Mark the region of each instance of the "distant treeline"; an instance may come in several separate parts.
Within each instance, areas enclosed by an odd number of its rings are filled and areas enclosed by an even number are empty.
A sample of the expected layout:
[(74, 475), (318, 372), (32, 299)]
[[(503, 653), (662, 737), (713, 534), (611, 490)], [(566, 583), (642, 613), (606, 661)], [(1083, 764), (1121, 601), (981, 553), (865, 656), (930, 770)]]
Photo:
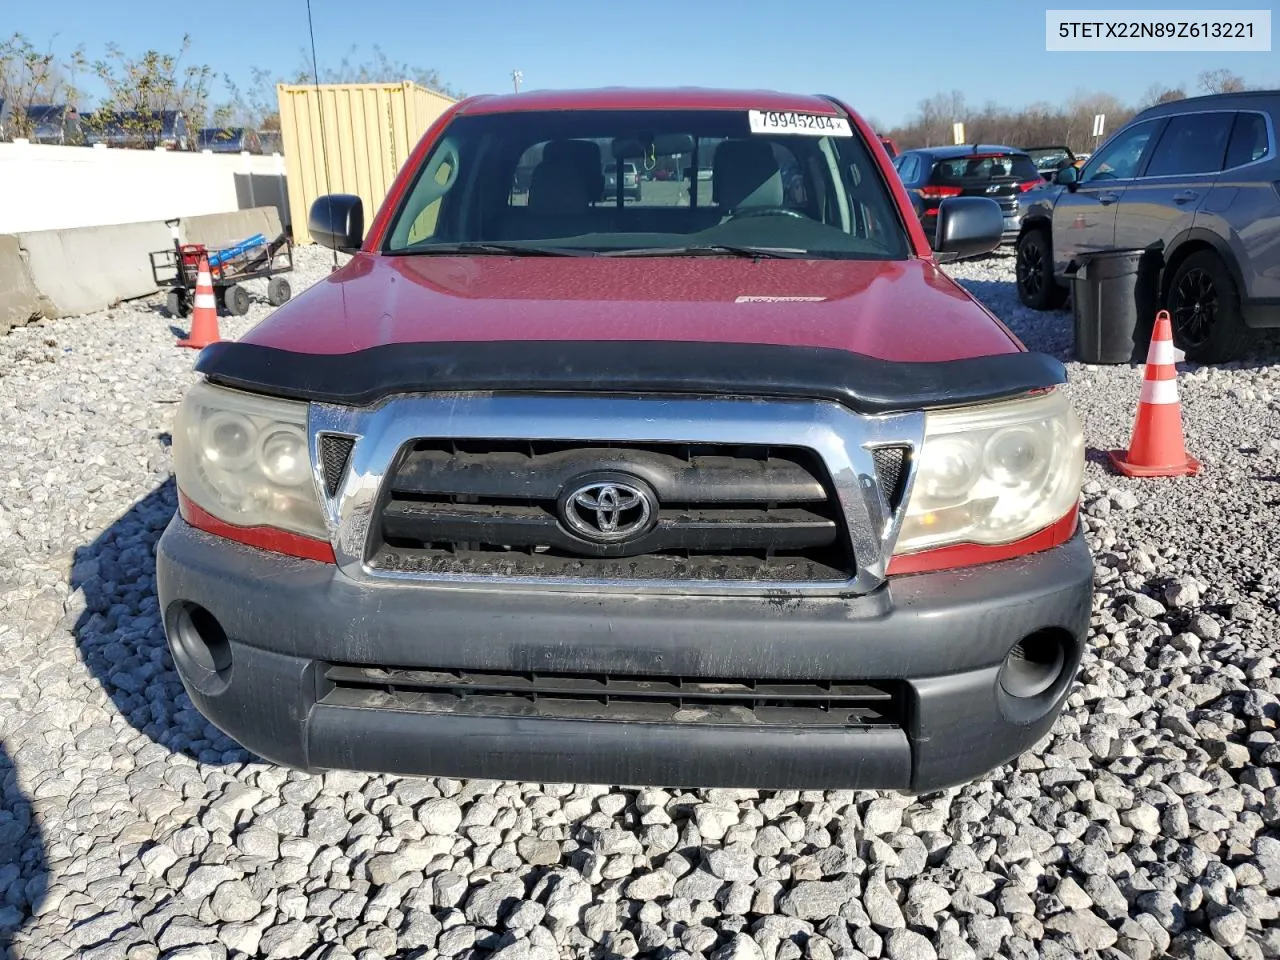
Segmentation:
[(1062, 102), (1041, 101), (1016, 111), (990, 102), (979, 108), (968, 104), (962, 92), (939, 93), (920, 102), (916, 115), (908, 123), (887, 130), (878, 128), (877, 132), (892, 137), (899, 149), (953, 144), (953, 123), (964, 122), (966, 142), (1011, 145), (1021, 147), (1067, 145), (1077, 152), (1093, 151), (1095, 143), (1092, 133), (1095, 114), (1105, 114), (1104, 139), (1140, 111), (1152, 105), (1205, 93), (1235, 92), (1248, 88), (1243, 79), (1228, 70), (1202, 72), (1197, 81), (1198, 88), (1189, 93), (1182, 87), (1151, 86), (1137, 104), (1127, 104), (1107, 93), (1078, 91)]

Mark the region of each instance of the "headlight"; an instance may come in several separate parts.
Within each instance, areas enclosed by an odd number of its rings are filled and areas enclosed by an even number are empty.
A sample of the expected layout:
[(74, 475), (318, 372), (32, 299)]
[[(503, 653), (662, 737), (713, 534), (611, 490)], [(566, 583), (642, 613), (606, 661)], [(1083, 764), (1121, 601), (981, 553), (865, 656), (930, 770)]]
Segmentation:
[(200, 383), (187, 392), (178, 414), (173, 439), (175, 474), (179, 488), (190, 501), (222, 521), (239, 526), (271, 526), (325, 541), (328, 536), (313, 476), (306, 434), (307, 404), (258, 396)]
[(895, 553), (904, 554), (960, 543), (995, 545), (1014, 542), (1039, 531), (1065, 516), (1078, 500), (1084, 468), (1084, 444), (1079, 422), (1061, 389), (1040, 395), (987, 406), (927, 413), (924, 444), (917, 456), (916, 474)]

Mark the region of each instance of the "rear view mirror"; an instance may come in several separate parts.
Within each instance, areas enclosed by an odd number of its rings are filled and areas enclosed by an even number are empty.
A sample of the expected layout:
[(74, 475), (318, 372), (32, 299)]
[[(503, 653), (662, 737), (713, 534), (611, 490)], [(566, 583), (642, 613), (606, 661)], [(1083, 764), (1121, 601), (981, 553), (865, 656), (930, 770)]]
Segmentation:
[(952, 197), (942, 201), (938, 210), (933, 248), (935, 253), (945, 255), (947, 260), (975, 256), (991, 252), (1000, 245), (1004, 231), (1003, 213), (997, 202), (985, 197)]
[(616, 138), (612, 144), (612, 154), (615, 159), (644, 157), (649, 151), (649, 145), (652, 144), (654, 154), (658, 156), (691, 155), (694, 145), (693, 137), (688, 134), (671, 133), (673, 134), (644, 135), (634, 137)]
[(332, 194), (319, 197), (311, 206), (308, 219), (308, 230), (316, 243), (345, 253), (355, 253), (363, 243), (363, 203), (359, 196), (347, 194)]
[(1079, 170), (1073, 165), (1069, 165), (1061, 168), (1056, 172), (1054, 182), (1059, 185), (1069, 186), (1078, 182), (1079, 176)]

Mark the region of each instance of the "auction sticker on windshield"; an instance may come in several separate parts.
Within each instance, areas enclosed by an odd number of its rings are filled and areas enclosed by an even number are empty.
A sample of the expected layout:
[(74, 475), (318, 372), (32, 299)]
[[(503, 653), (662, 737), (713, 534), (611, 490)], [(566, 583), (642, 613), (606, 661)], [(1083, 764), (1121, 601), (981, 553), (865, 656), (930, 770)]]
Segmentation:
[(834, 136), (849, 137), (853, 135), (847, 118), (818, 114), (812, 114), (789, 111), (768, 111), (748, 110), (750, 129), (752, 133), (786, 133), (819, 136)]

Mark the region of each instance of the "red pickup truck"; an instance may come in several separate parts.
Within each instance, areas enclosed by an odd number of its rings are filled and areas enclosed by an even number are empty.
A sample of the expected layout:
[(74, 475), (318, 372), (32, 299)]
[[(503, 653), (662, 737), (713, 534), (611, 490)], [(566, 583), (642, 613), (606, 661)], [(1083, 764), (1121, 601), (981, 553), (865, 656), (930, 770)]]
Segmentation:
[[(263, 758), (302, 768), (593, 783), (932, 790), (980, 776), (1034, 744), (1054, 723), (1080, 662), (1090, 609), (1092, 565), (1076, 515), (1085, 452), (1058, 361), (1026, 350), (1003, 325), (939, 269), (938, 260), (993, 250), (1003, 230), (999, 207), (984, 198), (952, 198), (940, 205), (933, 251), (888, 160), (864, 120), (835, 98), (746, 91), (615, 89), (475, 97), (454, 105), (425, 135), (367, 228), (359, 197), (328, 195), (311, 208), (311, 236), (353, 257), (242, 338), (205, 349), (172, 431), (180, 509), (158, 545), (158, 589), (173, 659), (194, 704), (218, 727)], [(638, 202), (601, 186), (608, 163), (711, 170), (711, 179), (652, 181)], [(782, 169), (799, 171), (803, 190), (784, 191)], [(515, 189), (516, 172), (532, 164), (526, 191)]]

